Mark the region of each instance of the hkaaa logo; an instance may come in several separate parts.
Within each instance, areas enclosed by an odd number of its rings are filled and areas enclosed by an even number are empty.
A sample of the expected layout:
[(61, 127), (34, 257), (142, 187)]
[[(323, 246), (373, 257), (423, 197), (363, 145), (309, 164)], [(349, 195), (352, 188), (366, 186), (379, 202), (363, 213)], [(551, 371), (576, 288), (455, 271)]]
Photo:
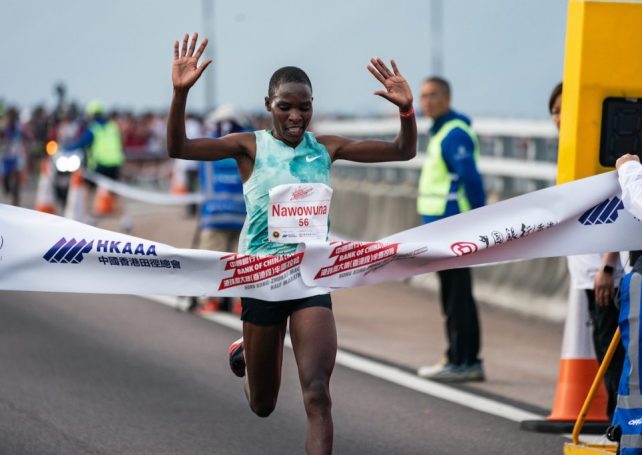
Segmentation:
[(77, 264), (83, 261), (85, 255), (92, 251), (95, 247), (97, 253), (113, 254), (134, 256), (138, 255), (145, 256), (157, 256), (156, 249), (156, 245), (152, 244), (146, 246), (145, 244), (110, 240), (101, 240), (93, 239), (89, 241), (82, 239), (78, 241), (74, 238), (67, 240), (64, 236), (44, 254), (43, 259), (51, 263), (70, 263)]

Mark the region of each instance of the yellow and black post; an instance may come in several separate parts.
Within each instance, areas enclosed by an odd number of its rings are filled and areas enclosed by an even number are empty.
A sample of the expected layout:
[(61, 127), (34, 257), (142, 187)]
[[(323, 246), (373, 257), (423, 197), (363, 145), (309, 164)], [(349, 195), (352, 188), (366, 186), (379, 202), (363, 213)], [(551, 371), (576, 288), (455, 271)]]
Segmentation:
[(569, 0), (563, 82), (564, 86), (562, 98), (563, 120), (561, 125), (558, 162), (558, 183), (564, 183), (581, 178), (612, 170), (616, 158), (625, 153), (642, 154), (642, 0)]

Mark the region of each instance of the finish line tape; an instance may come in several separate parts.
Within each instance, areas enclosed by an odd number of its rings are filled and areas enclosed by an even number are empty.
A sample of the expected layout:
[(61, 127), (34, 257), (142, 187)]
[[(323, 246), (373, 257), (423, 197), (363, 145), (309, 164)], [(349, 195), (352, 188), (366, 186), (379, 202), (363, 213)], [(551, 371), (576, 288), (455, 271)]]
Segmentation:
[(333, 289), (366, 285), (446, 269), (509, 261), (602, 252), (642, 249), (642, 223), (624, 210), (615, 171), (531, 193), (393, 235), (375, 242), (338, 242), (302, 244), (296, 254), (277, 256), (252, 256), (240, 254), (176, 248), (160, 243), (97, 228), (64, 218), (6, 205), (0, 205), (0, 290), (103, 293), (110, 294), (155, 294), (189, 296), (246, 296), (275, 301), (303, 297), (328, 292)]

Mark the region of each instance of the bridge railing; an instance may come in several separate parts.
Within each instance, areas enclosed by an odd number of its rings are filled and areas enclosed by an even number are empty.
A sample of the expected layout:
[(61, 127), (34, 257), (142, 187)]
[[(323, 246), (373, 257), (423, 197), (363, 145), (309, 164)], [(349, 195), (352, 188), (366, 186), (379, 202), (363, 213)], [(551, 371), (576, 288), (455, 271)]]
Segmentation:
[[(557, 134), (551, 122), (546, 120), (526, 120), (480, 119), (473, 122), (473, 129), (478, 135), (480, 142), (480, 158), (479, 167), (484, 179), (485, 186), (490, 200), (500, 200), (553, 185), (556, 177), (557, 141)], [(338, 161), (333, 167), (333, 172), (337, 177), (364, 179), (368, 181), (392, 183), (417, 183), (428, 139), (429, 119), (418, 118), (418, 156), (411, 161), (373, 164), (366, 164)], [(393, 139), (398, 132), (399, 119), (344, 120), (321, 121), (314, 124), (314, 129), (317, 134), (336, 134), (356, 138)]]

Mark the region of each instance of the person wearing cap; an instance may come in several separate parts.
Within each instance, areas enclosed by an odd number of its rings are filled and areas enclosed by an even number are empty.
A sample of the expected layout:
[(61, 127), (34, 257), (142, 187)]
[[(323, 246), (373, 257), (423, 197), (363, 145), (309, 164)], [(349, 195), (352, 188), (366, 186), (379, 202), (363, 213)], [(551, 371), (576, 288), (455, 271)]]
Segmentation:
[[(113, 180), (119, 180), (121, 168), (125, 160), (121, 135), (117, 123), (108, 117), (101, 102), (96, 100), (91, 100), (86, 107), (86, 114), (88, 118), (88, 124), (76, 142), (67, 146), (66, 150), (82, 149), (86, 150), (86, 168), (91, 171)], [(123, 230), (127, 231), (131, 230), (131, 222), (128, 217), (122, 217), (121, 222)]]
[(117, 124), (106, 116), (104, 110), (102, 103), (96, 100), (91, 100), (86, 107), (86, 114), (88, 118), (88, 124), (78, 141), (68, 146), (67, 149), (76, 149), (81, 148), (87, 150), (87, 169), (115, 180), (119, 180), (120, 169), (125, 159), (123, 149), (121, 136)]
[(87, 169), (88, 169), (116, 181), (120, 176), (120, 169), (125, 161), (125, 155), (123, 152), (123, 142), (120, 136), (120, 131), (117, 124), (106, 116), (103, 106), (100, 101), (92, 100), (87, 105), (86, 113), (89, 118), (89, 124), (80, 138), (77, 143), (69, 147), (70, 149), (77, 148), (83, 148), (87, 150)]

